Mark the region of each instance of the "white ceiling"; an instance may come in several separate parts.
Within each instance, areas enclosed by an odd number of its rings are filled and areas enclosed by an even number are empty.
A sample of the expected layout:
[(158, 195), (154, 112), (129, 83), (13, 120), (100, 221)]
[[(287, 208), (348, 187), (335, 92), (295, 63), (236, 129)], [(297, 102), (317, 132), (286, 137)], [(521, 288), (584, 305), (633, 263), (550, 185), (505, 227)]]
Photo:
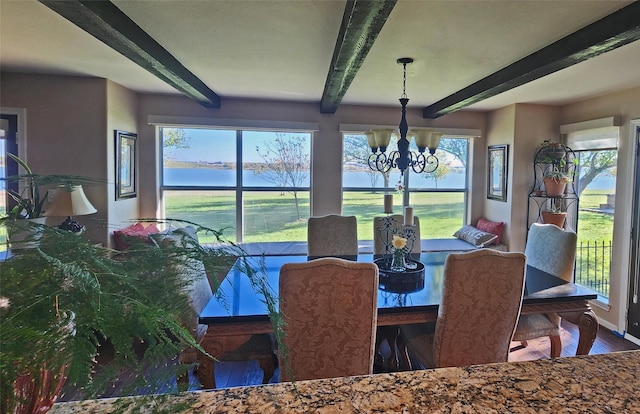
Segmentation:
[[(229, 96), (319, 102), (322, 95), (346, 1), (320, 0), (218, 0), (148, 1), (112, 0), (119, 8), (223, 99)], [(343, 100), (343, 104), (397, 105), (402, 91), (402, 67), (395, 63), (398, 57), (412, 56), (416, 61), (408, 67), (407, 92), (410, 108), (427, 106), (527, 55), (627, 5), (631, 1), (455, 1), (399, 0)], [(180, 93), (45, 6), (34, 0), (0, 0), (0, 67), (2, 71), (90, 76), (107, 78), (135, 92)], [(640, 85), (640, 40), (618, 49), (473, 105), (469, 109), (488, 110), (516, 103), (563, 104)]]

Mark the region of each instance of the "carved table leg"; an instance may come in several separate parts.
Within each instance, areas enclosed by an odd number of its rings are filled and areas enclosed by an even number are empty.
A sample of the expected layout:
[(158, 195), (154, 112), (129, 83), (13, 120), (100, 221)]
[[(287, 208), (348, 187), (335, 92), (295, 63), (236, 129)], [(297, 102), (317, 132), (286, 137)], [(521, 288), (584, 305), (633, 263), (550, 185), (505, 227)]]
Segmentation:
[(588, 355), (596, 338), (599, 326), (595, 313), (590, 310), (580, 315), (578, 320), (579, 334), (579, 341), (576, 353), (576, 355)]
[(210, 356), (200, 353), (198, 356), (198, 370), (197, 375), (202, 387), (208, 389), (215, 388), (215, 377), (214, 370), (215, 360), (221, 357), (225, 352), (229, 352), (235, 350), (241, 345), (249, 341), (252, 335), (236, 335), (232, 336), (216, 335), (217, 336), (207, 333), (201, 342), (202, 347)]
[(579, 330), (579, 340), (576, 355), (588, 355), (596, 338), (599, 326), (595, 313), (589, 308), (588, 310), (577, 312), (563, 312), (559, 313), (560, 317), (578, 326)]
[(263, 379), (262, 383), (266, 385), (275, 373), (276, 358), (273, 354), (269, 356), (259, 357), (258, 360), (260, 368), (263, 370)]

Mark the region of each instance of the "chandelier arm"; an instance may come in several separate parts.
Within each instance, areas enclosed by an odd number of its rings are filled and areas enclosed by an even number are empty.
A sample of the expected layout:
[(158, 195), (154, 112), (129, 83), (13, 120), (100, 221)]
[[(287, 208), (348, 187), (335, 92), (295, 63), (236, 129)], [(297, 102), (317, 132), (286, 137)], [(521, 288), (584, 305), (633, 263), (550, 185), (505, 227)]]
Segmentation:
[(434, 155), (428, 155), (426, 158), (426, 162), (424, 170), (425, 173), (431, 173), (435, 171), (438, 168), (439, 164), (439, 159)]
[(410, 165), (412, 169), (415, 173), (422, 173), (424, 170), (426, 163), (426, 158), (424, 154), (423, 153), (419, 153), (417, 154), (412, 152), (411, 154), (412, 162)]
[(378, 172), (385, 173), (389, 171), (392, 167), (392, 159), (393, 153), (387, 155), (384, 153), (379, 153), (377, 154), (371, 154), (368, 160), (369, 167), (373, 170)]

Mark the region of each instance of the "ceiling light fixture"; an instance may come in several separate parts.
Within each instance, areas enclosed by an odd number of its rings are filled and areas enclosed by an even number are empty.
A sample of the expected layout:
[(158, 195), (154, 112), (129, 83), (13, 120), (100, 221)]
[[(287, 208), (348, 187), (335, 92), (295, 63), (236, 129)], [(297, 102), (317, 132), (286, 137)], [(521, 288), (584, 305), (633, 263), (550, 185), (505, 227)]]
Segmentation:
[[(430, 173), (437, 169), (439, 162), (435, 155), (442, 133), (425, 128), (414, 128), (409, 131), (406, 119), (406, 106), (409, 100), (406, 95), (406, 66), (413, 62), (413, 58), (398, 58), (397, 63), (403, 65), (403, 93), (399, 100), (402, 106), (402, 112), (397, 143), (398, 150), (385, 154), (395, 129), (373, 129), (365, 133), (372, 152), (368, 160), (369, 167), (373, 170), (385, 173), (392, 168), (398, 168), (402, 175), (409, 166), (415, 173)], [(409, 146), (411, 137), (415, 137), (418, 152), (410, 151)], [(428, 154), (424, 153), (428, 147)]]

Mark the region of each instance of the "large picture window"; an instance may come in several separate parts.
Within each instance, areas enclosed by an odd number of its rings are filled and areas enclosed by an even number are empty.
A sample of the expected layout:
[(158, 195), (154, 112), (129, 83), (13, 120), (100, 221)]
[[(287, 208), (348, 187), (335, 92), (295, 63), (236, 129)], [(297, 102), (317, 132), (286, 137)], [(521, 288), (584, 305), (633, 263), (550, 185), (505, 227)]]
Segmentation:
[(163, 158), (162, 185), (164, 204), (164, 214), (166, 218), (188, 220), (215, 229), (224, 229), (224, 234), (227, 239), (238, 242), (278, 241), (306, 241), (306, 221), (309, 215), (311, 132), (231, 130), (196, 128), (160, 128), (163, 147)]
[[(404, 173), (409, 175), (408, 187), (404, 189), (404, 180), (397, 169), (393, 169), (387, 173), (372, 171), (366, 163), (371, 152), (364, 134), (344, 134), (343, 159), (343, 215), (355, 215), (358, 219), (358, 239), (371, 240), (373, 236), (373, 217), (383, 215), (383, 194), (394, 194), (394, 213), (402, 214), (402, 191), (408, 191), (410, 204), (414, 209), (414, 214), (420, 218), (422, 238), (449, 238), (464, 224), (468, 189), (467, 184), (468, 142), (467, 138), (443, 137), (436, 153), (440, 163), (439, 167), (432, 173), (417, 174), (409, 170)], [(394, 138), (387, 151), (396, 151)], [(409, 149), (417, 151), (413, 140)]]

